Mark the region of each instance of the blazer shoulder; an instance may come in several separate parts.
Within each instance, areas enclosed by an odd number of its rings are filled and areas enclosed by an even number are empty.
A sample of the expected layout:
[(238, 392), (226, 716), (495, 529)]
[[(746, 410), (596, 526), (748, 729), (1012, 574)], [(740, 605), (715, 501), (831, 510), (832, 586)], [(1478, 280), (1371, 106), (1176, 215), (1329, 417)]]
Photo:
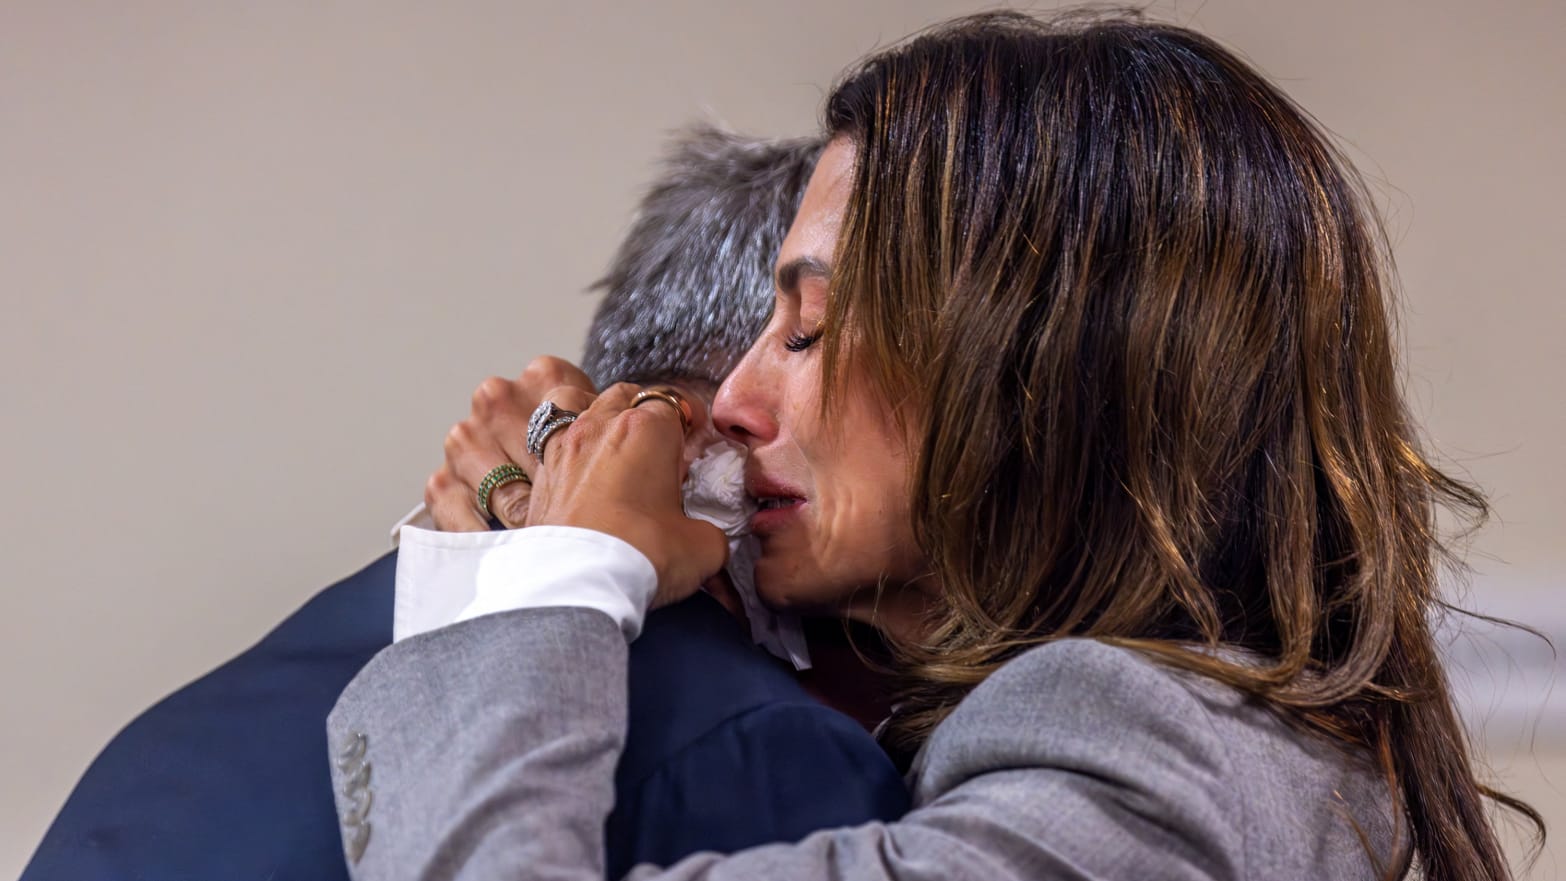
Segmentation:
[(1362, 877), (1376, 861), (1395, 859), (1396, 821), (1390, 795), (1365, 753), (1290, 724), (1260, 701), (1215, 680), (1168, 666), (1134, 650), (1084, 638), (1048, 643), (1017, 656), (976, 688), (933, 733), (916, 769), (915, 805), (927, 803), (990, 772), (1024, 769), (1032, 773), (1090, 782), (1142, 815), (1192, 819), (1192, 841), (1206, 837), (1203, 853), (1224, 853), (1265, 877)]
[(1179, 674), (1132, 649), (1088, 638), (1073, 638), (1054, 641), (1030, 648), (1002, 666), (975, 691), (975, 696), (986, 691), (1002, 691), (1014, 694), (1016, 690), (1036, 691), (1041, 687), (1050, 692), (1087, 691), (1125, 692), (1146, 690), (1185, 689)]
[(1215, 736), (1207, 705), (1233, 699), (1220, 688), (1164, 666), (1133, 650), (1089, 639), (1067, 639), (1036, 646), (1004, 664), (969, 694), (932, 736), (927, 753), (954, 742), (968, 743), (967, 753), (980, 741), (1002, 752), (1004, 743), (1050, 749), (1064, 746), (1077, 737), (1099, 742), (1134, 737), (1169, 738), (1199, 746)]

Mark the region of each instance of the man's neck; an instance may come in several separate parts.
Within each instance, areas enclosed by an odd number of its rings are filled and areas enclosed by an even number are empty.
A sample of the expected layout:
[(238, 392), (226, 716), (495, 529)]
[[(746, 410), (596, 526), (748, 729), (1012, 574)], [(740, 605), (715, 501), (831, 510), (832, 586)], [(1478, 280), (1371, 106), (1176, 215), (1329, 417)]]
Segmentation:
[(809, 693), (824, 704), (855, 719), (868, 731), (873, 731), (891, 713), (891, 677), (886, 673), (878, 671), (866, 657), (877, 658), (885, 652), (880, 636), (866, 626), (836, 618), (807, 618), (803, 623), (810, 650), (812, 668), (797, 674), (799, 680)]

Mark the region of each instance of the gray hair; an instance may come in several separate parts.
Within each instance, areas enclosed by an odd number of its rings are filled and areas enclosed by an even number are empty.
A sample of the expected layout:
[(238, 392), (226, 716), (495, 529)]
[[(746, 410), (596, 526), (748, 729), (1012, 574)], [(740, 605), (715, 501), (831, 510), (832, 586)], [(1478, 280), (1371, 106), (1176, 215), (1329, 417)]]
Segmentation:
[(600, 388), (617, 381), (653, 382), (687, 378), (719, 384), (766, 324), (773, 297), (772, 266), (822, 147), (820, 138), (757, 141), (702, 124), (677, 133), (661, 161), (661, 174), (640, 203), (639, 210), (606, 275), (592, 289), (606, 291), (589, 329), (582, 367)]

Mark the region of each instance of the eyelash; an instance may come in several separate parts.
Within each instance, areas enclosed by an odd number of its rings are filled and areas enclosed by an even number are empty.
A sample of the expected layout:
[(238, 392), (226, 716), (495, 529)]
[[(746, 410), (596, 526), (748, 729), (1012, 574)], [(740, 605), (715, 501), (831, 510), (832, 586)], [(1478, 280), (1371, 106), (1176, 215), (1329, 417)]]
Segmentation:
[(785, 343), (785, 347), (788, 351), (795, 352), (800, 352), (806, 350), (821, 338), (823, 331), (818, 330), (808, 335), (793, 335), (788, 338)]

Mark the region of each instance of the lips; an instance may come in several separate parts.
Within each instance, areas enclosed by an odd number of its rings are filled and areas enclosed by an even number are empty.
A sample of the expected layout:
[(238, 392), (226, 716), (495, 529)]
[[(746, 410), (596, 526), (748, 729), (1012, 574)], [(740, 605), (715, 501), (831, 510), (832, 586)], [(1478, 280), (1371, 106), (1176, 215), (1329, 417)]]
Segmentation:
[(785, 484), (757, 475), (752, 475), (746, 479), (746, 492), (757, 505), (757, 510), (750, 520), (752, 532), (763, 536), (780, 528), (795, 516), (806, 500), (800, 491)]

